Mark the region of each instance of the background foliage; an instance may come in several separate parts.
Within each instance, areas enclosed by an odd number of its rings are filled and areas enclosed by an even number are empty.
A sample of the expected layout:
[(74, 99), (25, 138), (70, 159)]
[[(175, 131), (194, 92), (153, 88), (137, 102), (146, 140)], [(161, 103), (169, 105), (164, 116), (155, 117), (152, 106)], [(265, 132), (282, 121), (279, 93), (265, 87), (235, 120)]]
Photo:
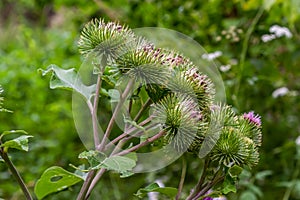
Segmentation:
[[(52, 62), (66, 68), (79, 68), (82, 62), (77, 49), (77, 41), (82, 25), (94, 17), (101, 17), (107, 20), (116, 20), (133, 28), (152, 26), (169, 28), (183, 33), (193, 38), (209, 52), (221, 51), (222, 55), (216, 59), (220, 66), (230, 65), (230, 70), (221, 72), (226, 85), (227, 101), (240, 113), (253, 109), (263, 117), (263, 144), (261, 150), (261, 160), (258, 167), (242, 174), (238, 194), (229, 195), (228, 199), (294, 199), (300, 199), (300, 180), (299, 169), (300, 151), (295, 142), (300, 133), (300, 69), (300, 4), (298, 0), (285, 1), (281, 0), (266, 1), (260, 0), (239, 0), (223, 1), (219, 0), (201, 1), (192, 0), (188, 1), (164, 1), (154, 0), (140, 1), (136, 0), (92, 1), (88, 2), (77, 0), (73, 1), (69, 0), (23, 0), (17, 1), (5, 0), (0, 2), (0, 84), (4, 87), (5, 107), (15, 113), (0, 113), (0, 131), (15, 129), (24, 129), (32, 136), (29, 153), (13, 152), (12, 156), (13, 160), (31, 189), (44, 170), (53, 165), (62, 166), (70, 170), (68, 163), (76, 165), (83, 164), (77, 160), (78, 154), (84, 150), (74, 128), (71, 111), (71, 93), (61, 90), (49, 90), (48, 79), (42, 78), (36, 69), (45, 68)], [(177, 186), (180, 177), (181, 159), (165, 169), (153, 173), (136, 175), (128, 179), (121, 179), (115, 174), (109, 173), (95, 191), (94, 198), (101, 196), (101, 199), (131, 199), (138, 188), (158, 179), (167, 186)], [(15, 191), (15, 183), (4, 165), (0, 163), (0, 197), (6, 199), (21, 199), (21, 191)], [(281, 37), (268, 42), (261, 41), (262, 35), (269, 34), (269, 28), (275, 24), (288, 27), (292, 34), (292, 38)], [(188, 169), (187, 184), (194, 184), (201, 168), (201, 162), (188, 155), (186, 159), (191, 160)], [(61, 192), (55, 199), (72, 198), (80, 188), (75, 186), (72, 191)], [(271, 94), (280, 87), (287, 87), (290, 91), (282, 96), (275, 98)], [(252, 27), (256, 17), (259, 21)], [(254, 31), (249, 35), (251, 26)], [(48, 199), (55, 198), (49, 195)]]

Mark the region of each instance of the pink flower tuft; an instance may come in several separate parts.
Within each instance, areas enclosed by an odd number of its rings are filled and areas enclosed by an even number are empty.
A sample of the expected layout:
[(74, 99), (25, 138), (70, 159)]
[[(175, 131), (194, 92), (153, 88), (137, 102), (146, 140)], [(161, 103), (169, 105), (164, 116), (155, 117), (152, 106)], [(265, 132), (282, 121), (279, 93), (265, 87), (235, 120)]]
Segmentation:
[(251, 123), (258, 125), (256, 126), (261, 126), (261, 117), (257, 114), (256, 116), (253, 111), (251, 111), (247, 113), (244, 113), (243, 117)]

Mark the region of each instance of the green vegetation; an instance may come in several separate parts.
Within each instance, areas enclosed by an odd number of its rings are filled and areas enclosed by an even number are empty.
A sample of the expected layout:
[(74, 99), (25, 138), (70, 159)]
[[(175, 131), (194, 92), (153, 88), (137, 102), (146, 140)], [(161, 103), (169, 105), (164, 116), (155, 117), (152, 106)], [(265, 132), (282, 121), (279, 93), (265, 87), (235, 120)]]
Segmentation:
[[(90, 2), (61, 0), (44, 1), (34, 0), (16, 2), (5, 0), (0, 3), (0, 83), (5, 91), (1, 94), (6, 98), (2, 107), (13, 112), (0, 112), (0, 133), (9, 130), (25, 130), (29, 135), (20, 139), (29, 139), (29, 152), (15, 150), (10, 146), (9, 156), (20, 173), (32, 194), (37, 181), (50, 166), (59, 166), (69, 171), (76, 171), (69, 164), (79, 166), (84, 162), (78, 159), (78, 155), (85, 150), (75, 128), (72, 113), (72, 93), (61, 90), (50, 90), (48, 79), (41, 76), (39, 68), (45, 69), (51, 64), (56, 64), (65, 69), (79, 69), (82, 63), (77, 46), (80, 33), (85, 23), (94, 17), (103, 18), (107, 21), (115, 20), (122, 24), (128, 24), (130, 28), (149, 27), (164, 27), (184, 33), (194, 39), (210, 53), (215, 52), (215, 61), (221, 72), (225, 85), (228, 103), (237, 114), (253, 110), (261, 116), (263, 137), (260, 149), (260, 160), (257, 166), (242, 172), (236, 193), (229, 193), (227, 199), (300, 199), (300, 177), (299, 173), (300, 165), (299, 129), (300, 125), (300, 95), (299, 67), (300, 63), (300, 6), (297, 0), (285, 1), (279, 0), (269, 1), (265, 0), (199, 1), (126, 1), (122, 0), (106, 1), (95, 0)], [(157, 181), (163, 182), (165, 186), (177, 188), (181, 173), (182, 163), (187, 162), (185, 186), (182, 192), (182, 196), (188, 196), (190, 190), (197, 182), (204, 163), (195, 160), (195, 156), (187, 155), (167, 167), (155, 172), (139, 174), (123, 179), (114, 173), (106, 173), (94, 190), (90, 199), (135, 199), (134, 194), (145, 195), (149, 191), (161, 190), (150, 183)], [(21, 189), (15, 190), (16, 182), (0, 159), (0, 199), (24, 199)], [(53, 195), (49, 195), (44, 199), (75, 199), (80, 189), (80, 184)], [(101, 102), (107, 110), (99, 119), (105, 122), (110, 116), (109, 105)], [(13, 139), (7, 134), (6, 140)], [(282, 35), (275, 32), (280, 29)], [(74, 178), (74, 182), (82, 180)]]

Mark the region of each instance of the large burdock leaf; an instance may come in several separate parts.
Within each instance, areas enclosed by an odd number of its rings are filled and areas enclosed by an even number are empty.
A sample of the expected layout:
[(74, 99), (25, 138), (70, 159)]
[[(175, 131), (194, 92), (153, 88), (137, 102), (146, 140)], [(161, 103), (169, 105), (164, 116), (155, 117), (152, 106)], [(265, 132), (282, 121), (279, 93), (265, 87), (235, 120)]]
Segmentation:
[(50, 194), (56, 192), (58, 192), (67, 188), (83, 180), (83, 178), (73, 173), (67, 171), (62, 168), (57, 166), (54, 166), (49, 168), (45, 171), (44, 172), (41, 177), (37, 182), (35, 186), (34, 191), (38, 199), (41, 199)]
[(96, 89), (96, 85), (94, 84), (90, 86), (85, 86), (87, 85), (83, 84), (80, 78), (77, 73), (76, 73), (74, 68), (66, 70), (62, 69), (57, 66), (52, 64), (45, 70), (40, 69), (41, 72), (42, 70), (42, 75), (44, 76), (47, 74), (52, 72), (52, 76), (50, 82), (50, 89), (61, 88), (73, 90), (77, 92), (86, 98), (86, 100), (89, 100), (95, 91)]

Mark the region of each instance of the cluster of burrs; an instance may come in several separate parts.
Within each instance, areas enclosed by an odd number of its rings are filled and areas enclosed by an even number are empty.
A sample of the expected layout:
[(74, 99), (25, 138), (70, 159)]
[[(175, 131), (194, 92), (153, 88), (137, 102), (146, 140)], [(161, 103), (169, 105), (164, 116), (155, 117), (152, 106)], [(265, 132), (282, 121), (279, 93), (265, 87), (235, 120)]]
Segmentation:
[(175, 151), (188, 151), (198, 155), (203, 149), (207, 142), (210, 144), (209, 152), (206, 155), (212, 162), (227, 166), (237, 165), (242, 166), (246, 165), (251, 167), (258, 163), (259, 158), (258, 149), (261, 144), (261, 124), (260, 117), (252, 112), (241, 115), (237, 115), (230, 106), (223, 104), (214, 102), (215, 92), (214, 84), (209, 77), (201, 72), (199, 67), (194, 65), (191, 60), (179, 53), (168, 49), (158, 48), (146, 39), (138, 36), (130, 29), (113, 22), (106, 23), (102, 20), (95, 19), (88, 23), (84, 27), (78, 44), (80, 52), (85, 56), (92, 54), (110, 61), (105, 63), (107, 68), (113, 69), (114, 74), (110, 74), (115, 77), (127, 76), (140, 83), (145, 89), (152, 102), (153, 114), (153, 120), (161, 125), (166, 132), (163, 138), (165, 142), (172, 145)]

